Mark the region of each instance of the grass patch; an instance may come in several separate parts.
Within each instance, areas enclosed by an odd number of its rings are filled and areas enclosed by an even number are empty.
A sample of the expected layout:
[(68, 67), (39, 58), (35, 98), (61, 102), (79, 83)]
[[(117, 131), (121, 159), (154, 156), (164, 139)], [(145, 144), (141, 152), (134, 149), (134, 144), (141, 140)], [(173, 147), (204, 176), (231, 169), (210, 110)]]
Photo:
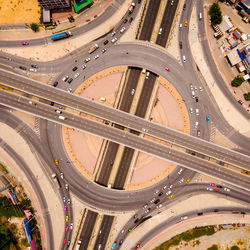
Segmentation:
[(207, 250), (218, 250), (218, 246), (216, 245), (212, 245), (211, 247), (207, 248)]
[(8, 172), (7, 168), (1, 163), (0, 164), (0, 168), (3, 173), (7, 174)]

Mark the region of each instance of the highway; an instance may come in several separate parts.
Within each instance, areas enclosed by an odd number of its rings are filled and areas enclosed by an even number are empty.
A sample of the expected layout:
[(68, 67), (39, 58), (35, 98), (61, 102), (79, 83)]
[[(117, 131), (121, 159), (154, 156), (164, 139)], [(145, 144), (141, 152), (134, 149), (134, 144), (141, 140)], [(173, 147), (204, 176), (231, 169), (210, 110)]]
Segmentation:
[(205, 141), (196, 137), (189, 135), (180, 132), (155, 123), (146, 120), (136, 116), (92, 101), (78, 96), (73, 95), (56, 88), (26, 78), (10, 72), (6, 72), (2, 68), (0, 78), (4, 85), (19, 89), (26, 92), (55, 102), (65, 106), (71, 107), (82, 112), (94, 115), (95, 116), (135, 130), (144, 133), (146, 132), (141, 129), (147, 129), (146, 134), (150, 135), (156, 138), (161, 139), (174, 144), (211, 157), (216, 159), (239, 167), (246, 170), (250, 170), (250, 157), (229, 149), (227, 149), (213, 143)]
[(10, 94), (6, 92), (0, 91), (0, 101), (3, 105), (27, 112), (39, 117), (45, 118), (51, 121), (63, 124), (67, 126), (81, 130), (118, 143), (163, 159), (169, 160), (177, 164), (179, 164), (187, 168), (195, 171), (218, 179), (235, 186), (250, 191), (250, 186), (249, 177), (221, 166), (217, 168), (218, 165), (196, 157), (192, 155), (189, 155), (182, 151), (179, 151), (169, 146), (145, 139), (131, 133), (90, 120), (69, 113), (63, 112), (67, 119), (62, 121), (58, 119), (58, 115), (55, 111), (54, 107), (36, 102), (31, 105), (26, 98), (16, 95)]

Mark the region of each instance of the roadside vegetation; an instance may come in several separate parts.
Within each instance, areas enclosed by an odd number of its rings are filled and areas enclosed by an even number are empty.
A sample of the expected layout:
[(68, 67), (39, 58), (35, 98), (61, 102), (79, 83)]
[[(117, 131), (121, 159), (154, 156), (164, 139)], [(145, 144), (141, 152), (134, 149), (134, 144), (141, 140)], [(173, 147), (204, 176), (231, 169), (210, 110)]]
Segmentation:
[(250, 101), (250, 92), (246, 93), (244, 93), (244, 97), (246, 101)]
[(211, 17), (211, 25), (213, 26), (221, 23), (222, 21), (222, 13), (219, 5), (217, 2), (215, 3), (210, 7), (209, 12), (209, 13)]
[(233, 87), (238, 87), (244, 82), (244, 78), (240, 75), (237, 75), (232, 81), (231, 83)]

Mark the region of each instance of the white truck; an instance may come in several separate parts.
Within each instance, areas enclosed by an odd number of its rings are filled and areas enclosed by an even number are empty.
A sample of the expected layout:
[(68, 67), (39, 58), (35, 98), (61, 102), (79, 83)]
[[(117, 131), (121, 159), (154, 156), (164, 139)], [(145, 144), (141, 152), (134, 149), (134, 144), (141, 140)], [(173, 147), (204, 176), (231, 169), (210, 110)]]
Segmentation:
[(78, 240), (77, 245), (75, 249), (75, 250), (79, 250), (81, 245), (81, 240)]

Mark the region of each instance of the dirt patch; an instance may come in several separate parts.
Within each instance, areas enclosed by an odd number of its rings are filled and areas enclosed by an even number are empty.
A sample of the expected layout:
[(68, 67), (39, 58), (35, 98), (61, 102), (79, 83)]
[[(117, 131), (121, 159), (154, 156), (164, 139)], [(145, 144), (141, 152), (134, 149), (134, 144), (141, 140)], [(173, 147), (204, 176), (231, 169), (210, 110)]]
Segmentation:
[(40, 8), (38, 4), (37, 0), (1, 0), (0, 3), (0, 24), (17, 24), (30, 23), (34, 22), (35, 23), (39, 23), (40, 15)]

